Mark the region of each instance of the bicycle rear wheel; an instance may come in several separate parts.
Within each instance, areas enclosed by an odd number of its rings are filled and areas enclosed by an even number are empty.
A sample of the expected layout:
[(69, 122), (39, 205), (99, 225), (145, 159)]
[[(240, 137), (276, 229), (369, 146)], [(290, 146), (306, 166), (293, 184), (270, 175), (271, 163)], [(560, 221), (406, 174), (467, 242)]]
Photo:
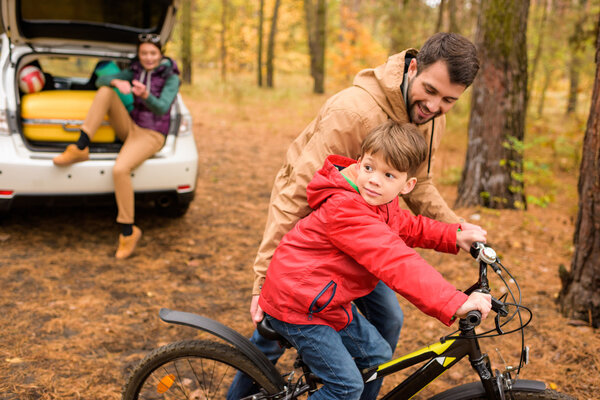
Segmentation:
[(123, 391), (123, 400), (173, 400), (177, 399), (198, 400), (226, 399), (228, 390), (236, 373), (240, 371), (251, 377), (263, 394), (273, 394), (282, 390), (277, 383), (271, 382), (259, 368), (236, 348), (222, 343), (202, 340), (188, 340), (169, 344), (153, 351), (144, 358), (132, 372)]

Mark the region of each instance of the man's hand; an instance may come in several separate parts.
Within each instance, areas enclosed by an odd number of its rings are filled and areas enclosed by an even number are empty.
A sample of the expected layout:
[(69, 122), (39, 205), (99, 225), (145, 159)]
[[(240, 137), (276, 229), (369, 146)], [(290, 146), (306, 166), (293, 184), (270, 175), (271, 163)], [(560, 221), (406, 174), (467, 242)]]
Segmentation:
[(251, 317), (253, 322), (255, 326), (262, 320), (264, 316), (264, 312), (263, 311), (258, 304), (259, 296), (260, 295), (253, 295), (252, 298), (250, 309)]
[(482, 317), (482, 321), (486, 318), (489, 313), (491, 309), (491, 295), (478, 292), (473, 292), (468, 298), (463, 305), (459, 307), (455, 313), (455, 317), (460, 318), (464, 318), (469, 311), (476, 310), (480, 310)]
[(131, 93), (131, 84), (127, 81), (119, 79), (113, 79), (110, 83), (113, 87), (117, 88), (122, 94), (127, 94)]
[(133, 80), (132, 82), (133, 86), (131, 90), (135, 96), (140, 97), (145, 100), (148, 96), (148, 93), (146, 89), (146, 85), (137, 80)]

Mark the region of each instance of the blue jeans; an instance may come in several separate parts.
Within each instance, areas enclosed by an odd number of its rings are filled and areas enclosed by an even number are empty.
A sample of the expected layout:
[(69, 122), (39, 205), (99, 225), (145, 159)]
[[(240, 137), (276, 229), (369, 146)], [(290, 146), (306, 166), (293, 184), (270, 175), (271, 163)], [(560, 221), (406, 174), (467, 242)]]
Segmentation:
[[(403, 323), (403, 313), (394, 292), (386, 285), (380, 281), (373, 291), (367, 295), (354, 301), (355, 304), (359, 310), (376, 329), (387, 342), (393, 352), (395, 350)], [(242, 398), (257, 392), (257, 388), (253, 386), (251, 379), (244, 374), (238, 373), (234, 379), (230, 388), (227, 398), (229, 400)], [(284, 349), (279, 346), (278, 342), (269, 340), (264, 338), (255, 330), (250, 340), (253, 343), (275, 364), (283, 353)], [(375, 399), (378, 390), (373, 397), (368, 397), (362, 396), (361, 399), (366, 400)], [(381, 383), (381, 379), (375, 382)]]
[(375, 399), (382, 383), (382, 379), (364, 384), (360, 370), (381, 364), (391, 359), (392, 353), (390, 346), (381, 336), (374, 326), (358, 313), (353, 305), (353, 320), (348, 326), (338, 332), (330, 326), (322, 325), (300, 325), (285, 323), (267, 315), (272, 327), (289, 341), (296, 348), (302, 359), (309, 367), (311, 371), (323, 381), (323, 386), (310, 396), (311, 400), (327, 400), (331, 399), (354, 400), (359, 400), (363, 394), (367, 399)]

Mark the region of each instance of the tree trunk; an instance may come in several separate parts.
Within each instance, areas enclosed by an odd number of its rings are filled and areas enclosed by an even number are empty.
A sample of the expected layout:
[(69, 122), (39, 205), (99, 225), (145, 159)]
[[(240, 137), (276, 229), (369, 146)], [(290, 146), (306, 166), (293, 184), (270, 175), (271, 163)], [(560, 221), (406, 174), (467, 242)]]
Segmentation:
[(529, 1), (508, 2), (501, 0), (483, 1), (477, 29), (477, 43), (481, 66), (480, 71), (473, 85), (471, 113), (468, 131), (469, 140), (465, 165), (460, 183), (456, 206), (481, 205), (492, 208), (526, 208), (522, 170), (522, 145), (525, 127), (527, 76), (526, 29)]
[(542, 117), (545, 102), (546, 94), (551, 82), (552, 68), (547, 64), (544, 68), (544, 80), (540, 94), (537, 112), (537, 117)]
[(226, 35), (227, 31), (227, 18), (228, 0), (222, 0), (221, 24), (220, 47), (221, 52), (220, 56), (221, 60), (221, 78), (224, 83), (226, 81), (227, 61)]
[(459, 26), (457, 22), (456, 14), (457, 12), (457, 1), (459, 0), (449, 0), (448, 2), (449, 20), (449, 32), (458, 33), (460, 33)]
[(267, 49), (267, 60), (266, 64), (267, 70), (267, 74), (266, 78), (268, 87), (274, 87), (274, 63), (274, 54), (275, 40), (277, 29), (278, 12), (280, 4), (280, 0), (276, 0), (275, 3), (271, 23), (271, 29), (270, 31)]
[(311, 0), (304, 0), (304, 5), (308, 38), (310, 58), (310, 72), (314, 82), (313, 93), (324, 93), (325, 67), (326, 26), (326, 0), (317, 0), (316, 8)]
[(259, 13), (259, 18), (257, 32), (258, 37), (257, 60), (257, 83), (259, 87), (263, 87), (263, 75), (262, 70), (263, 64), (262, 60), (263, 44), (263, 33), (264, 11), (264, 0), (260, 0)]
[(547, 0), (541, 0), (542, 13), (542, 17), (541, 15), (538, 31), (538, 39), (535, 52), (534, 57), (532, 61), (532, 65), (528, 80), (528, 98), (531, 98), (531, 93), (537, 72), (537, 69), (542, 52), (544, 41), (546, 35), (545, 28), (546, 30), (547, 10)]
[(578, 17), (575, 22), (573, 32), (569, 39), (570, 64), (569, 65), (569, 81), (570, 83), (568, 96), (566, 114), (568, 115), (574, 113), (576, 109), (579, 83), (579, 78), (585, 43), (586, 35), (583, 27), (587, 18), (587, 0), (579, 0), (579, 4), (577, 8)]
[(444, 8), (445, 0), (441, 0), (439, 6), (438, 13), (438, 17), (435, 30), (434, 34), (435, 33), (440, 32), (442, 31), (443, 21)]
[(573, 258), (570, 272), (561, 271), (562, 287), (559, 297), (561, 311), (565, 316), (586, 321), (592, 326), (596, 328), (600, 326), (600, 261), (600, 205), (600, 37), (598, 33), (596, 56), (596, 74), (589, 116), (583, 143), (583, 152), (578, 185), (579, 207), (575, 229), (574, 240), (575, 252)]
[(183, 83), (191, 84), (192, 80), (192, 60), (191, 37), (192, 32), (191, 30), (192, 0), (184, 0), (182, 3), (181, 39), (182, 43), (181, 48), (181, 53), (182, 71), (181, 75)]

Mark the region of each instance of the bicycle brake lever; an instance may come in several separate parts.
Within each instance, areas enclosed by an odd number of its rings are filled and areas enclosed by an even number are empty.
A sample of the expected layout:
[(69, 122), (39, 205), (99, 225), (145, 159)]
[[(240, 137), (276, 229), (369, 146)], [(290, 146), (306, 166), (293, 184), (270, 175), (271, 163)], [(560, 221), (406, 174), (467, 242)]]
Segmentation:
[(496, 330), (500, 335), (504, 334), (503, 330), (501, 328), (499, 318), (500, 318), (500, 314), (497, 314), (494, 319), (495, 323)]
[(497, 317), (500, 316), (505, 317), (508, 315), (508, 311), (504, 303), (496, 298), (492, 297), (491, 299), (491, 303), (492, 309), (493, 310), (497, 313)]

